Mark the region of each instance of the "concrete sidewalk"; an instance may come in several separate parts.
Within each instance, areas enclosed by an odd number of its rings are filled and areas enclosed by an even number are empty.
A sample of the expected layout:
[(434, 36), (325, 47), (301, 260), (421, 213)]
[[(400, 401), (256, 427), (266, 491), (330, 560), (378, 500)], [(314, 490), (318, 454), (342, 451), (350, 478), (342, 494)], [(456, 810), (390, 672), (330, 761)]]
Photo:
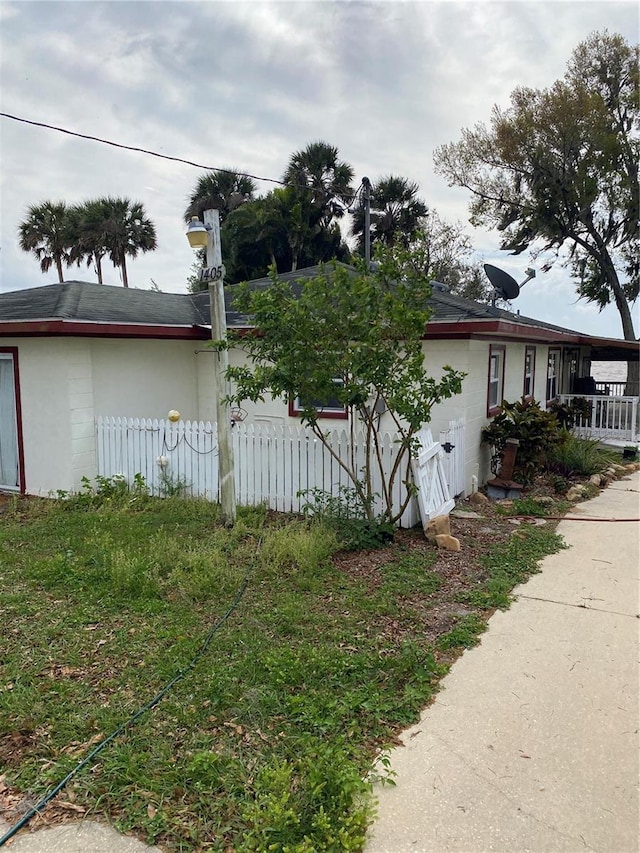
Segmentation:
[[(597, 851), (601, 853), (636, 853), (639, 849), (639, 679), (638, 675), (640, 531), (639, 523), (564, 521), (557, 528), (571, 547), (543, 560), (541, 573), (516, 590), (518, 599), (508, 611), (494, 613), (480, 646), (467, 652), (454, 664), (437, 698), (390, 756), (397, 787), (378, 787), (379, 814), (365, 853), (541, 853)], [(640, 472), (611, 484), (593, 500), (577, 505), (570, 516), (637, 519), (640, 514)]]
[[(160, 848), (148, 846), (134, 838), (122, 835), (108, 826), (92, 821), (86, 821), (81, 823), (65, 825), (38, 831), (30, 834), (20, 833), (8, 842), (5, 849), (9, 853), (161, 853)], [(11, 827), (0, 822), (0, 836)]]

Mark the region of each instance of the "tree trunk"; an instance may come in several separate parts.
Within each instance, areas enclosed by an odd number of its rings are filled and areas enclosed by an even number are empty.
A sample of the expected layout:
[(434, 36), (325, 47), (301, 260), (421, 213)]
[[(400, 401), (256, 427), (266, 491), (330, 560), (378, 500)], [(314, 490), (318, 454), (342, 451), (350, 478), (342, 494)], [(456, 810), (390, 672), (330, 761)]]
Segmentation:
[(123, 253), (121, 261), (121, 268), (123, 285), (126, 289), (129, 287), (127, 274), (126, 263), (125, 255)]
[(99, 284), (102, 285), (103, 281), (101, 261), (101, 256), (96, 254), (95, 259), (95, 267)]
[[(607, 270), (610, 286), (614, 297), (615, 303), (621, 319), (624, 340), (636, 341), (634, 326), (629, 303), (620, 285), (616, 271), (611, 264), (611, 268)], [(627, 378), (625, 390), (625, 394), (629, 396), (638, 396), (640, 393), (640, 365), (638, 360), (627, 362)]]
[(61, 258), (56, 256), (55, 261), (59, 279), (59, 283), (63, 283), (64, 282), (62, 265)]

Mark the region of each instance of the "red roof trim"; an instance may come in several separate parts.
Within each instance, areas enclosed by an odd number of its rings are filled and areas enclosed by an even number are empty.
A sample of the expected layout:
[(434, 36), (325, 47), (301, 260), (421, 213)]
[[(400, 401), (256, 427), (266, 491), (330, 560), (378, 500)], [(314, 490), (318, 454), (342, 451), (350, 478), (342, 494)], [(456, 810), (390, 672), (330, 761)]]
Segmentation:
[[(487, 338), (510, 341), (571, 344), (575, 346), (612, 346), (619, 349), (637, 350), (638, 342), (605, 338), (569, 331), (563, 331), (521, 324), (500, 319), (492, 320), (477, 319), (458, 322), (428, 322), (424, 338), (429, 339), (452, 339)], [(0, 321), (0, 336), (48, 336), (53, 335), (116, 338), (136, 338), (198, 340), (208, 340), (211, 336), (211, 330), (205, 326), (181, 326), (66, 320), (52, 320), (24, 321)], [(253, 326), (240, 327), (230, 327), (230, 331), (243, 335), (259, 333)]]
[(579, 344), (584, 339), (585, 343), (589, 342), (588, 337), (574, 332), (565, 332), (533, 326), (527, 326), (503, 320), (477, 320), (473, 321), (451, 322), (429, 322), (426, 329), (425, 338), (444, 339), (458, 339), (484, 337), (498, 338), (516, 341), (561, 341)]
[(117, 338), (195, 339), (200, 340), (211, 338), (211, 333), (209, 329), (197, 326), (170, 326), (116, 323), (106, 322), (102, 323), (59, 320), (0, 322), (0, 335), (11, 336), (47, 336), (54, 335)]

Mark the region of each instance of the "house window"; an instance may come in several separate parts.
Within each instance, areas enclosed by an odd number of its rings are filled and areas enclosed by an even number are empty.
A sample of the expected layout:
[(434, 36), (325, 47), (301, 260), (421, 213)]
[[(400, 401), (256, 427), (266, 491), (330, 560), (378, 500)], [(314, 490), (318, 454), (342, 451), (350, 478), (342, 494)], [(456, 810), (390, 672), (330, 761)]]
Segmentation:
[(559, 349), (550, 349), (548, 356), (547, 381), (546, 398), (547, 402), (556, 398), (559, 392), (559, 385), (560, 367), (561, 353)]
[(524, 373), (523, 398), (533, 398), (534, 394), (535, 363), (536, 353), (536, 348), (527, 346), (525, 350)]
[(494, 415), (499, 411), (504, 395), (505, 346), (491, 345), (490, 350), (487, 404), (487, 413), (490, 417)]
[[(318, 410), (318, 417), (324, 418), (347, 419), (348, 415), (347, 407), (335, 396), (330, 396), (327, 400), (312, 399), (309, 404)], [(289, 416), (300, 416), (304, 408), (304, 404), (298, 397), (289, 402)], [(343, 386), (343, 380), (335, 378), (333, 381), (336, 386)]]

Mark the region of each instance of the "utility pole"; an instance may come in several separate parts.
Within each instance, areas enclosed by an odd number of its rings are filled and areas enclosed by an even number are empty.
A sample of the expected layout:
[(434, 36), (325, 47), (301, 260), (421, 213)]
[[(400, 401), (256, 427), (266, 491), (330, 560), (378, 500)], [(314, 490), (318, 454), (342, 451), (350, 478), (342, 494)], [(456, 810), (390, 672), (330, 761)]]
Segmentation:
[(364, 243), (365, 261), (367, 273), (370, 271), (371, 264), (370, 233), (370, 202), (371, 184), (368, 177), (362, 177), (364, 208)]
[[(222, 520), (226, 527), (233, 527), (236, 519), (236, 506), (234, 464), (229, 405), (225, 400), (226, 392), (226, 373), (228, 366), (228, 350), (224, 347), (214, 352), (214, 368), (215, 378), (214, 389), (216, 404), (219, 474), (219, 484)], [(211, 335), (213, 341), (226, 341), (227, 332), (224, 293), (224, 269), (222, 262), (219, 211), (214, 209), (204, 211), (203, 218), (208, 234), (206, 253), (207, 272), (210, 309)]]

